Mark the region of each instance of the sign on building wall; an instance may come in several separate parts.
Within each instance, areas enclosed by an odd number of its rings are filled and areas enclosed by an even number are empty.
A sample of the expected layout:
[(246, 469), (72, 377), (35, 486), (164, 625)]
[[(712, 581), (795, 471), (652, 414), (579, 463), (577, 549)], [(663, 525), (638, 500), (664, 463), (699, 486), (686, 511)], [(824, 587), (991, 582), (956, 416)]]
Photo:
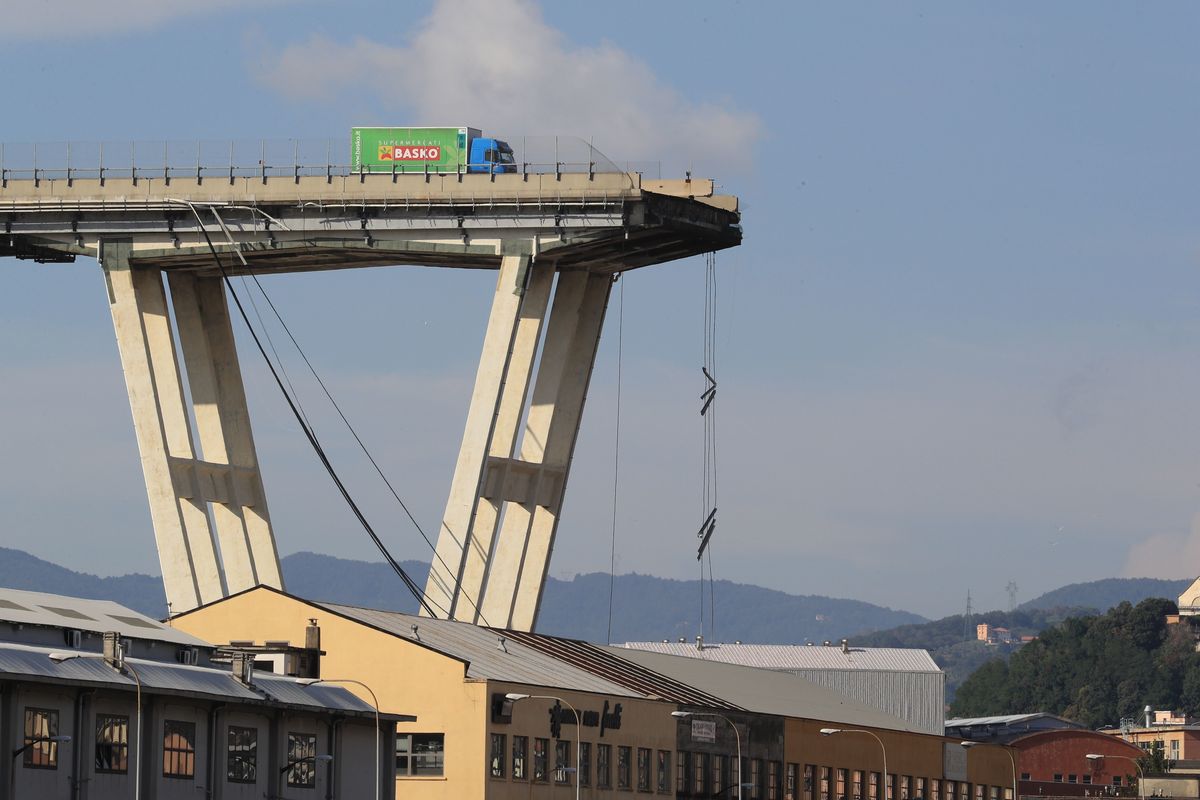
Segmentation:
[(692, 741), (707, 742), (711, 743), (716, 741), (716, 722), (711, 720), (703, 720), (691, 719), (691, 737)]
[(944, 776), (946, 780), (963, 781), (967, 780), (967, 754), (966, 749), (957, 743), (943, 743), (943, 764)]

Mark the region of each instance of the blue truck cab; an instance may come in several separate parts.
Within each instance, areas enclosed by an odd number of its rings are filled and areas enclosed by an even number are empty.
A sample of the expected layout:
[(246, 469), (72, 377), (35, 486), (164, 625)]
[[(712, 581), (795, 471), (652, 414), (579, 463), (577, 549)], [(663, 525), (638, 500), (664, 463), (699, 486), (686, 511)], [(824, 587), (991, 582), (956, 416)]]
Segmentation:
[(515, 173), (517, 169), (512, 148), (507, 142), (493, 138), (483, 137), (476, 137), (471, 139), (468, 163), (468, 172), (477, 173)]

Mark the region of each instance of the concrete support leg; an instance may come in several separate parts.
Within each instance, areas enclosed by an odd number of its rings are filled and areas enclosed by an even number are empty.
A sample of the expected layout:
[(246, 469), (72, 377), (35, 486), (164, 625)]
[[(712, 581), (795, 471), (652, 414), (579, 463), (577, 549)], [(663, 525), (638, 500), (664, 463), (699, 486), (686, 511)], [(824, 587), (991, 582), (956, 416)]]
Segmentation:
[(425, 595), (439, 617), (444, 613), (455, 619), (477, 622), (479, 601), (500, 513), (500, 503), (480, 499), (480, 488), (490, 457), (508, 458), (512, 457), (553, 277), (551, 266), (531, 265), (527, 256), (508, 256), (502, 260), (462, 442)]
[(560, 275), (521, 448), (521, 461), (506, 467), (509, 473), (515, 472), (524, 480), (500, 480), (484, 488), (507, 503), (484, 595), (483, 611), (490, 625), (530, 631), (535, 625), (554, 540), (572, 456), (592, 371), (612, 281), (611, 276), (579, 272)]
[(105, 242), (100, 256), (108, 287), (110, 306), (133, 416), (167, 598), (174, 611), (183, 611), (220, 598), (225, 594), (205, 505), (198, 497), (184, 498), (177, 492), (172, 462), (176, 459), (187, 461), (195, 458), (161, 274), (159, 270), (132, 270), (128, 263), (129, 243)]
[(257, 461), (248, 410), (222, 278), (199, 277), (186, 273), (172, 273), (169, 278), (172, 301), (191, 392), (196, 429), (204, 459), (201, 468), (194, 470), (198, 494), (211, 503), (227, 588), (232, 593), (263, 584), (282, 589), (282, 578)]

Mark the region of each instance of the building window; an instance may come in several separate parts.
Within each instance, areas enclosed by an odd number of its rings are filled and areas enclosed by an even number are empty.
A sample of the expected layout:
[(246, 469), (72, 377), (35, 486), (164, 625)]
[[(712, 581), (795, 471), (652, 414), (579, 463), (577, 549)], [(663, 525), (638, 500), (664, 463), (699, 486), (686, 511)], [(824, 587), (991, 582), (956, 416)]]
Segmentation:
[(831, 782), (832, 768), (827, 766), (820, 766), (820, 800), (832, 800), (831, 795)]
[(494, 733), (491, 736), (490, 761), (490, 776), (494, 778), (505, 778), (506, 743), (506, 735)]
[(959, 782), (959, 794), (960, 800), (969, 800), (971, 795), (970, 790), (970, 783), (966, 782)]
[(684, 751), (679, 753), (679, 758), (677, 764), (676, 793), (680, 796), (686, 796), (689, 794), (688, 779), (690, 774), (692, 753)]
[(597, 744), (597, 787), (603, 789), (611, 788), (611, 746), (607, 744)]
[(163, 776), (171, 778), (193, 778), (195, 774), (195, 724), (191, 722), (166, 720), (164, 724), (163, 755)]
[(96, 718), (95, 751), (95, 769), (97, 773), (124, 774), (128, 772), (128, 755), (129, 749), (128, 738), (129, 716), (98, 714)]
[(1122, 776), (1113, 776), (1112, 780), (1112, 784), (1114, 787), (1118, 787), (1122, 786)]
[(837, 800), (847, 800), (846, 796), (848, 777), (848, 770), (840, 768), (836, 770), (836, 794)]
[(944, 789), (944, 800), (957, 800), (956, 787), (957, 789), (956, 783), (950, 780), (946, 780), (943, 785)]
[(656, 785), (658, 793), (667, 793), (670, 791), (671, 759), (671, 752), (664, 750), (658, 750), (657, 755), (657, 780)]
[[(287, 772), (287, 786), (297, 788), (314, 788), (316, 780), (316, 748), (317, 738), (315, 734), (289, 732), (287, 742), (287, 761), (285, 765)], [(399, 751), (399, 743), (396, 750)]]
[[(855, 770), (853, 773), (853, 800), (862, 800), (863, 794), (863, 775), (862, 771)], [(877, 783), (877, 774), (872, 772), (869, 776), (868, 781), (867, 796), (868, 800), (878, 800)]]
[(548, 782), (547, 765), (547, 761), (548, 739), (544, 738), (534, 738), (533, 761), (533, 780), (537, 782)]
[(632, 754), (630, 746), (618, 746), (617, 755), (617, 789), (629, 790), (632, 786), (631, 761)]
[(1092, 778), (1091, 774), (1082, 774), (1082, 784), (1092, 784)]
[(751, 796), (751, 800), (762, 800), (763, 793), (761, 784), (763, 776), (762, 765), (762, 759), (751, 759), (750, 770)]
[(710, 777), (710, 764), (711, 758), (709, 753), (696, 753), (694, 756), (694, 782), (693, 791), (698, 796), (706, 796), (709, 792), (708, 785), (708, 781)]
[(528, 739), (526, 736), (513, 736), (512, 762), (512, 778), (515, 780), (527, 780), (527, 761)]
[(1027, 772), (1022, 772), (1020, 775), (1020, 780), (1024, 780), (1027, 781), (1031, 779), (1031, 774)]
[(910, 800), (912, 785), (912, 777), (905, 775), (900, 780), (900, 800)]
[(1067, 782), (1072, 784), (1077, 783), (1077, 774), (1068, 774), (1068, 780)]
[(591, 786), (591, 743), (587, 742), (580, 742), (579, 763), (577, 766), (577, 776), (580, 786)]
[(780, 800), (781, 778), (781, 764), (777, 761), (768, 761), (768, 775), (767, 794), (768, 800)]
[(916, 777), (914, 783), (914, 796), (915, 800), (927, 800), (926, 795), (926, 778), (922, 777)]
[(555, 747), (555, 783), (560, 784), (565, 784), (569, 783), (570, 752), (571, 742), (568, 740), (556, 740)]
[(785, 789), (790, 800), (794, 800), (796, 794), (799, 771), (799, 765), (794, 763), (789, 763), (787, 766), (785, 780)]
[(990, 800), (1000, 800), (999, 795), (999, 787), (995, 786), (991, 786), (989, 790), (989, 794)]
[(714, 794), (718, 794), (725, 797), (722, 791), (728, 788), (726, 785), (730, 761), (729, 756), (725, 755), (715, 755), (712, 759), (712, 790)]
[(813, 800), (815, 777), (815, 766), (811, 764), (805, 764), (803, 770), (803, 782), (802, 786), (803, 794), (803, 800)]
[(931, 778), (930, 781), (930, 800), (941, 800), (941, 779)]
[(1063, 782), (1063, 775), (1060, 773), (1054, 773), (1053, 778), (1053, 782)]
[(28, 768), (56, 770), (58, 765), (58, 742), (50, 740), (58, 735), (59, 712), (56, 710), (27, 707), (24, 712), (23, 766)]
[(444, 733), (415, 734), (398, 734), (396, 738), (396, 773), (398, 777), (415, 776), (440, 776), (444, 774)]
[(227, 777), (229, 781), (237, 783), (255, 783), (257, 779), (257, 729), (252, 727), (229, 726), (228, 731), (227, 756)]
[(650, 767), (651, 755), (651, 750), (647, 748), (638, 748), (637, 755), (637, 789), (641, 792), (651, 792), (651, 787)]

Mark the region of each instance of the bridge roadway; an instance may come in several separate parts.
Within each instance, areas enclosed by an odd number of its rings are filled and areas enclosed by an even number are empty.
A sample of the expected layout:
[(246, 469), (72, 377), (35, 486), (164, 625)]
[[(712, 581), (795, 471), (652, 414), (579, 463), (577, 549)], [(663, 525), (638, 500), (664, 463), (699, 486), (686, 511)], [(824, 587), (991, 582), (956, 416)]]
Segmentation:
[[(424, 597), (437, 616), (531, 631), (538, 614), (576, 439), (612, 283), (619, 272), (735, 246), (742, 238), (737, 197), (716, 195), (711, 180), (649, 181), (637, 173), (272, 175), (258, 176), (80, 176), (17, 180), (0, 170), (0, 255), (54, 262), (93, 256), (101, 261), (136, 432), (168, 603), (177, 613), (259, 584), (283, 588), (276, 546), (257, 460), (222, 274), (261, 274), (406, 264), (499, 271), (464, 432)], [(218, 249), (222, 266), (215, 265), (205, 234)]]
[(100, 238), (131, 239), (131, 264), (211, 273), (214, 268), (191, 203), (216, 244), (238, 243), (251, 270), (262, 273), (404, 264), (499, 269), (501, 255), (522, 253), (554, 264), (556, 269), (611, 272), (654, 264), (737, 245), (741, 238), (736, 197), (714, 195), (712, 180), (646, 181), (637, 173), (487, 174), (407, 174), (333, 176), (206, 178), (141, 178), (6, 180), (0, 185), (0, 255), (57, 260), (74, 255), (96, 256)]

